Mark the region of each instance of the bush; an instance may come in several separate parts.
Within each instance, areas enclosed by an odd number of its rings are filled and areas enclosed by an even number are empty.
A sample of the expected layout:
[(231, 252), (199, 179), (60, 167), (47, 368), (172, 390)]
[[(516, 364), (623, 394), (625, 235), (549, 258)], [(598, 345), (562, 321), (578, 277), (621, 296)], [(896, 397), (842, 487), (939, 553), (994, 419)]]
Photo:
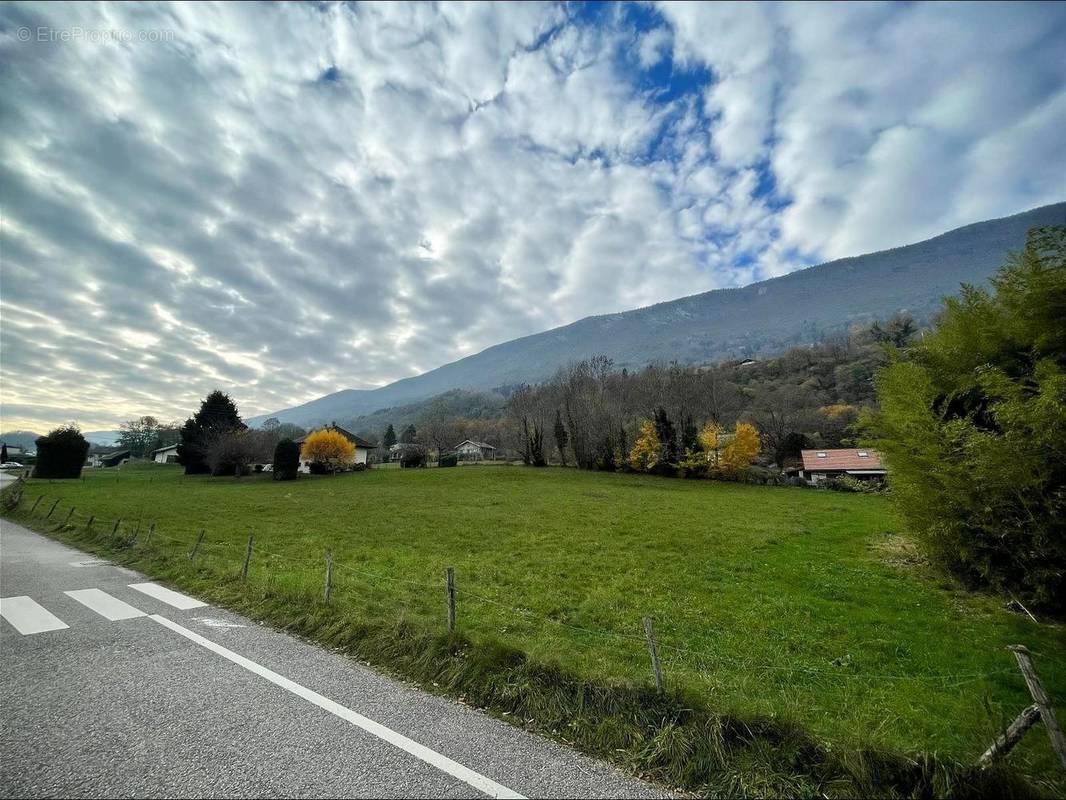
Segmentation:
[(311, 471), (315, 474), (334, 473), (350, 467), (356, 456), (355, 447), (344, 434), (332, 429), (323, 429), (309, 434), (304, 440), (301, 450), (301, 459), (311, 462)]
[(34, 477), (60, 479), (80, 477), (90, 446), (74, 424), (57, 428), (36, 440), (37, 452), (37, 462), (33, 473)]
[(458, 464), (458, 456), (454, 453), (447, 454), (441, 455), (438, 458), (438, 467), (456, 467)]
[(844, 474), (833, 478), (826, 483), (827, 487), (832, 490), (844, 492), (865, 493), (876, 493), (881, 487), (880, 481), (870, 480), (863, 480)]
[(273, 472), (274, 480), (295, 480), (298, 475), (300, 460), (300, 446), (290, 438), (286, 438), (279, 441), (275, 448), (273, 459)]
[(1066, 428), (1066, 234), (1066, 226), (1030, 230), (1027, 246), (991, 279), (992, 291), (965, 286), (960, 297), (949, 298), (934, 332), (896, 358), (876, 376), (881, 412), (863, 417), (871, 442), (885, 457), (893, 499), (931, 558), (968, 581), (1018, 593), (1054, 613), (1066, 613), (1066, 536), (1062, 535), (1066, 506), (1066, 457), (1062, 433)]
[(404, 449), (400, 462), (401, 468), (416, 468), (425, 467), (427, 463), (427, 452), (424, 447), (412, 445)]

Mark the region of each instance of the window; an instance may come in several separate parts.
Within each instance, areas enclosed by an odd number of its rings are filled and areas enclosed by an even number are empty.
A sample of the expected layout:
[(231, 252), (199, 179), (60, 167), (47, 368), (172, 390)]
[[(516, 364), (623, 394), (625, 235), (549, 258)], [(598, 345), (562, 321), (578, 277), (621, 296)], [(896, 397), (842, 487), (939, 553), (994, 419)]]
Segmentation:
[(818, 458), (827, 458), (827, 453), (825, 452), (818, 452), (817, 455)]

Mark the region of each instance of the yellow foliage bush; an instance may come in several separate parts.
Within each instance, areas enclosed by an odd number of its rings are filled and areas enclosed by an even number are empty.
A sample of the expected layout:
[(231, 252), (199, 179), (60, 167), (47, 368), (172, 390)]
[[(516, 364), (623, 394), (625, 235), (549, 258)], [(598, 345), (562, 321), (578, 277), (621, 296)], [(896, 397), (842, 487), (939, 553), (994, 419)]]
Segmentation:
[(305, 439), (301, 451), (301, 460), (324, 464), (328, 469), (336, 471), (353, 462), (356, 454), (354, 445), (341, 433), (331, 430), (320, 430), (312, 433)]

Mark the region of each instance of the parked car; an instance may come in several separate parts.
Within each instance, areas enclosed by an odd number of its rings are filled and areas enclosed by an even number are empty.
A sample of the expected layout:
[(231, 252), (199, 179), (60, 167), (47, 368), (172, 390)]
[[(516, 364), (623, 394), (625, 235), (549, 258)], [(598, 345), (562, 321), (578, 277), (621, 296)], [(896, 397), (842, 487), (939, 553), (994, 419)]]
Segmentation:
[(9, 461), (0, 464), (0, 469), (21, 469), (25, 466), (19, 462)]

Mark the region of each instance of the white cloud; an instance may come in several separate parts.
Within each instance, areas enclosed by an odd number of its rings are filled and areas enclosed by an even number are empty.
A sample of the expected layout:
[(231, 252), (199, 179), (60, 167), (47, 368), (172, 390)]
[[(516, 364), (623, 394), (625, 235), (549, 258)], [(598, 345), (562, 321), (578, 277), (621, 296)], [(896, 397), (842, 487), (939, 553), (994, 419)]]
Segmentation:
[[(650, 25), (634, 23), (627, 5), (606, 9), (540, 4), (362, 4), (354, 5), (6, 5), (0, 8), (0, 60), (6, 79), (0, 102), (0, 177), (5, 185), (2, 305), (4, 427), (50, 424), (76, 413), (87, 427), (105, 427), (137, 414), (182, 417), (216, 384), (233, 392), (245, 414), (274, 410), (343, 388), (379, 385), (503, 341), (597, 313), (610, 312), (789, 271), (802, 264), (795, 253), (832, 257), (900, 244), (961, 224), (1060, 199), (1064, 162), (1055, 134), (1066, 125), (1063, 6), (666, 4)], [(172, 31), (171, 41), (18, 41), (22, 28)], [(642, 71), (667, 64), (677, 82), (668, 96)]]

